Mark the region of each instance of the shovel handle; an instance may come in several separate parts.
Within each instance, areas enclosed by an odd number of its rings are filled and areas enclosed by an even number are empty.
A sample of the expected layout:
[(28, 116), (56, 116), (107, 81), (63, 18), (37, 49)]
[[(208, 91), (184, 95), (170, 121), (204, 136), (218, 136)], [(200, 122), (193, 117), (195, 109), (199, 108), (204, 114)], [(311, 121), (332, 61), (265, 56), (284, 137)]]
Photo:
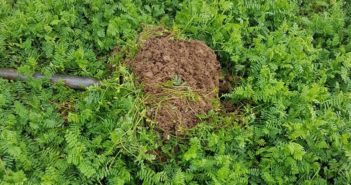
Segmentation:
[[(55, 74), (57, 75), (53, 75), (50, 79), (53, 83), (61, 82), (62, 81), (66, 86), (71, 88), (74, 89), (83, 90), (90, 86), (96, 85), (100, 85), (99, 81), (93, 78), (85, 77), (73, 76), (69, 75), (65, 75)], [(2, 78), (10, 80), (20, 80), (24, 81), (28, 79), (29, 78), (24, 75), (19, 73), (17, 70), (9, 68), (0, 68), (0, 78)], [(44, 75), (40, 73), (36, 73), (32, 76), (37, 79), (44, 78)]]

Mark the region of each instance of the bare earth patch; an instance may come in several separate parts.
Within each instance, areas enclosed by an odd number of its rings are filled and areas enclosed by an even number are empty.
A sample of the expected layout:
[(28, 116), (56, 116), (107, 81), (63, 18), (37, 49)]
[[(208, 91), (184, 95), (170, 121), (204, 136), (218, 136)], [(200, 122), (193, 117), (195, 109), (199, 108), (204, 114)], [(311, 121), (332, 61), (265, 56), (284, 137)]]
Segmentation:
[(139, 83), (143, 85), (147, 97), (146, 102), (149, 109), (149, 114), (150, 119), (154, 120), (157, 128), (161, 130), (166, 134), (179, 134), (184, 130), (195, 126), (198, 121), (196, 115), (208, 112), (212, 107), (213, 101), (218, 99), (218, 91), (220, 70), (220, 66), (215, 54), (210, 48), (200, 41), (186, 41), (172, 40), (166, 37), (150, 38), (145, 42), (137, 55), (131, 63), (131, 68), (136, 76)]

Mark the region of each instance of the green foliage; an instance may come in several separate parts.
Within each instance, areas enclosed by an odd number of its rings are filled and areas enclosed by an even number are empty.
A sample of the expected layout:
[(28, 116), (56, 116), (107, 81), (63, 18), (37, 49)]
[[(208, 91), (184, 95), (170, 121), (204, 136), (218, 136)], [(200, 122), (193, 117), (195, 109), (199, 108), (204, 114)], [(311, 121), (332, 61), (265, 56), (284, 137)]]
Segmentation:
[[(325, 0), (218, 0), (214, 1), (194, 0), (145, 0), (124, 0), (120, 1), (104, 0), (68, 0), (64, 1), (42, 0), (0, 0), (0, 67), (15, 67), (28, 76), (38, 70), (48, 76), (59, 73), (89, 76), (103, 80), (102, 87), (93, 87), (84, 92), (70, 90), (60, 84), (50, 85), (46, 79), (25, 82), (11, 82), (0, 79), (0, 184), (253, 184), (351, 184), (351, 3), (347, 1)], [(202, 122), (183, 137), (172, 137), (166, 141), (144, 120), (146, 112), (144, 108), (142, 91), (134, 84), (133, 76), (123, 64), (123, 60), (133, 57), (138, 48), (138, 36), (145, 25), (164, 25), (180, 37), (205, 41), (216, 53), (224, 71), (240, 80), (231, 92), (223, 96), (239, 107), (236, 115), (224, 115), (212, 112), (201, 116)], [(174, 78), (175, 85), (181, 83), (181, 79)]]

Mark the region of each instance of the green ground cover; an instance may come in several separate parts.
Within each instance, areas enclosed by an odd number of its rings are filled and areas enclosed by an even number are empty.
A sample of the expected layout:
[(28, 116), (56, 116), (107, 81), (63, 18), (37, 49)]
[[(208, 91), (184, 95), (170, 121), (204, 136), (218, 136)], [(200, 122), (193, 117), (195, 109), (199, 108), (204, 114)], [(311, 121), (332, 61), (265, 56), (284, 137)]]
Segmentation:
[[(103, 85), (83, 91), (74, 91), (60, 84), (52, 85), (46, 80), (30, 80), (26, 82), (11, 82), (0, 79), (0, 184), (189, 184), (351, 184), (351, 2), (347, 0), (256, 0), (120, 0), (0, 0), (0, 67), (16, 68), (28, 75), (38, 71), (48, 76), (57, 73), (94, 77), (103, 81)], [(201, 123), (182, 137), (172, 137), (166, 141), (145, 122), (145, 109), (143, 105), (143, 92), (134, 82), (134, 77), (123, 64), (124, 60), (132, 58), (138, 50), (139, 35), (147, 26), (162, 26), (181, 38), (202, 40), (215, 50), (223, 69), (238, 80), (231, 93), (223, 95), (239, 109), (235, 114), (224, 114), (212, 112), (204, 116)]]

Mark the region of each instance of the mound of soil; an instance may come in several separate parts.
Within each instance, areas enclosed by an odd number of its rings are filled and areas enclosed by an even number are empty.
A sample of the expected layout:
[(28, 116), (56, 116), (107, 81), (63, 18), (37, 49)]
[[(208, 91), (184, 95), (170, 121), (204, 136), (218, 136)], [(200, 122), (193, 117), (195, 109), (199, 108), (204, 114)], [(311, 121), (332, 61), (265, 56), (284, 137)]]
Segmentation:
[(160, 129), (166, 134), (179, 134), (185, 129), (193, 127), (198, 121), (196, 115), (206, 113), (212, 108), (212, 103), (214, 99), (218, 99), (218, 93), (220, 66), (213, 51), (203, 43), (199, 41), (178, 41), (163, 37), (149, 39), (146, 41), (135, 58), (131, 65), (132, 70), (136, 76), (139, 83), (141, 83), (147, 96), (146, 101), (149, 111), (148, 116), (157, 123), (156, 127)]

